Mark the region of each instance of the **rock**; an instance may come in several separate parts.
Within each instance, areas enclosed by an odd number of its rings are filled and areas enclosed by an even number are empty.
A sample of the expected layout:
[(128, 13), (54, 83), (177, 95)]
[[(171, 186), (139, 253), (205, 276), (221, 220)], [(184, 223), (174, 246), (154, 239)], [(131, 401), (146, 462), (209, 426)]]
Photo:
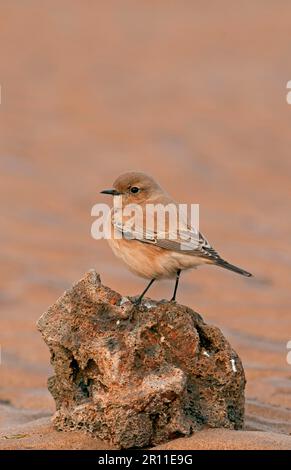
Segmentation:
[(244, 396), (245, 378), (241, 361), (218, 328), (205, 324), (201, 316), (185, 306), (165, 301), (155, 302), (146, 298), (138, 308), (127, 298), (102, 285), (99, 276), (92, 269), (43, 314), (37, 325), (50, 351), (55, 375), (48, 380), (48, 387), (56, 402), (56, 411), (53, 421), (58, 430), (83, 429), (102, 439), (110, 440), (118, 448), (142, 447), (162, 443), (175, 437), (190, 435), (193, 431), (206, 427), (242, 428), (244, 416)]

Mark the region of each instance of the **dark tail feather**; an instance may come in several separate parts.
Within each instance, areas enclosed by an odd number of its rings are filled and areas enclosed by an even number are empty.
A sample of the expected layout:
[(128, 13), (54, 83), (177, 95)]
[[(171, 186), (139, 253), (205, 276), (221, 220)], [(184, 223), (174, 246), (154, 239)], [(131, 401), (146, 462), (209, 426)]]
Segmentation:
[(253, 276), (252, 274), (234, 265), (233, 265), (222, 259), (220, 259), (215, 262), (215, 265), (222, 267), (229, 270), (237, 273), (244, 276), (249, 277)]

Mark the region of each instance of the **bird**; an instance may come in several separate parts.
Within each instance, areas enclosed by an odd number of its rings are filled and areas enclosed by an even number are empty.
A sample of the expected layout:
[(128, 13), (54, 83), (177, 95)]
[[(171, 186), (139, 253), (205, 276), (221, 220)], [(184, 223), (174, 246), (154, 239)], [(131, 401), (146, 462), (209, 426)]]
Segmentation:
[[(196, 268), (200, 265), (207, 264), (221, 267), (247, 277), (252, 277), (251, 273), (224, 260), (210, 244), (200, 231), (196, 231), (187, 221), (184, 233), (188, 241), (178, 233), (176, 239), (171, 238), (169, 223), (165, 223), (165, 230), (160, 233), (155, 218), (153, 227), (145, 229), (143, 223), (147, 214), (147, 207), (157, 206), (164, 207), (170, 204), (174, 207), (179, 207), (173, 198), (157, 183), (153, 177), (142, 172), (130, 171), (121, 175), (114, 181), (112, 189), (104, 189), (101, 193), (113, 196), (113, 207), (110, 213), (110, 222), (113, 234), (108, 240), (110, 246), (116, 256), (125, 262), (129, 270), (139, 276), (151, 280), (135, 301), (136, 305), (140, 304), (145, 295), (155, 281), (165, 278), (175, 278), (173, 295), (170, 301), (175, 303), (181, 272), (185, 270)], [(130, 206), (136, 207), (142, 210), (142, 219), (133, 227), (128, 223), (130, 216), (123, 216), (123, 209)]]

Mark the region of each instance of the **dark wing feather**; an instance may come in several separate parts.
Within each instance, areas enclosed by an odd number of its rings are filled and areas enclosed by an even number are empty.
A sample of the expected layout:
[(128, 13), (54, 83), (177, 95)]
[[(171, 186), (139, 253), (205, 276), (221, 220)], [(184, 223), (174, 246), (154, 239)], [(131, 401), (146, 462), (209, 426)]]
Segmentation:
[(159, 237), (156, 232), (146, 232), (142, 231), (137, 228), (128, 230), (125, 225), (115, 222), (114, 227), (121, 232), (124, 238), (137, 240), (143, 243), (147, 243), (164, 249), (173, 251), (191, 256), (199, 256), (213, 261), (222, 259), (209, 243), (205, 237), (200, 233), (197, 235), (193, 230), (189, 229), (189, 231), (179, 234), (178, 238), (172, 239), (171, 238), (169, 233), (165, 233), (163, 238)]

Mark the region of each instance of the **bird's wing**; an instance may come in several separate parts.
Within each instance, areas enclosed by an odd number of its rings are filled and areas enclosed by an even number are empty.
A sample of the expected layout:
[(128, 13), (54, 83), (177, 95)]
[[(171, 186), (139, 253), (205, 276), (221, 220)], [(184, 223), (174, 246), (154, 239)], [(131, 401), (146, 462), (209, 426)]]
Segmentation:
[(158, 235), (156, 231), (143, 230), (136, 226), (133, 229), (120, 221), (113, 221), (114, 228), (125, 238), (129, 240), (132, 239), (168, 250), (174, 251), (178, 253), (185, 254), (192, 256), (197, 256), (209, 259), (215, 261), (221, 259), (219, 255), (200, 232), (196, 232), (190, 228), (186, 230), (179, 231), (179, 234), (167, 232)]

